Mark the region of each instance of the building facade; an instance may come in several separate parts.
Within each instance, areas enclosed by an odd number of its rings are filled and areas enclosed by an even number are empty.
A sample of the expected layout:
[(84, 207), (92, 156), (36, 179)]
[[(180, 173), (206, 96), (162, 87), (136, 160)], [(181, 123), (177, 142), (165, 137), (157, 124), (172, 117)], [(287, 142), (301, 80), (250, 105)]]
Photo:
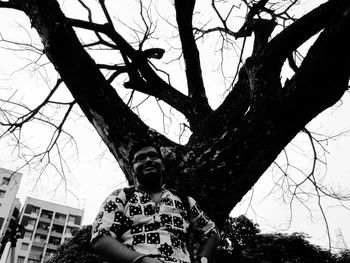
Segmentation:
[(42, 263), (47, 261), (57, 249), (58, 246), (63, 243), (65, 239), (71, 237), (72, 231), (77, 230), (81, 227), (84, 211), (80, 209), (53, 203), (29, 197), (27, 197), (20, 216), (20, 223), (25, 227), (25, 231), (23, 239), (18, 239), (15, 251), (15, 263)]
[(19, 215), (20, 205), (19, 199), (16, 198), (17, 193), (19, 188), (22, 177), (21, 173), (14, 172), (0, 167), (0, 240), (4, 236), (5, 232), (11, 221), (16, 221)]

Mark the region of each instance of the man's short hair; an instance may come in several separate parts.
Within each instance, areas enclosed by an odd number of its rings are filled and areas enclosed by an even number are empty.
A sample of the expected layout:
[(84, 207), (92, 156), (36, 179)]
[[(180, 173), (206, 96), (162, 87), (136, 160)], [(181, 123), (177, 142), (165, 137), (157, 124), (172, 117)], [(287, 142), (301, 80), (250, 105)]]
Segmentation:
[(133, 164), (131, 163), (133, 162), (135, 153), (141, 149), (147, 147), (151, 147), (155, 148), (160, 158), (162, 157), (159, 146), (155, 145), (153, 142), (145, 141), (139, 141), (141, 142), (136, 142), (131, 148), (129, 155), (129, 164)]

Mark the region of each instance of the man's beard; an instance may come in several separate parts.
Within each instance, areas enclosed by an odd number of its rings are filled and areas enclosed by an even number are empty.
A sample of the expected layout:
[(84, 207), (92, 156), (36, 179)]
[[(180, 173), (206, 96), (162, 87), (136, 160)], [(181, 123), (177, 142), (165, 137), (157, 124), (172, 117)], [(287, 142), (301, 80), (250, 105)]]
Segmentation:
[(156, 192), (160, 190), (162, 186), (162, 172), (156, 169), (154, 172), (144, 173), (144, 171), (140, 171), (140, 173), (134, 175), (139, 187), (141, 187), (141, 190), (144, 186), (145, 190), (144, 188), (143, 190), (153, 191)]
[(146, 175), (143, 171), (142, 174), (137, 175), (139, 176), (136, 176), (138, 182), (144, 185), (150, 186), (159, 184), (159, 183), (161, 180), (161, 174), (156, 172), (154, 172), (146, 173)]

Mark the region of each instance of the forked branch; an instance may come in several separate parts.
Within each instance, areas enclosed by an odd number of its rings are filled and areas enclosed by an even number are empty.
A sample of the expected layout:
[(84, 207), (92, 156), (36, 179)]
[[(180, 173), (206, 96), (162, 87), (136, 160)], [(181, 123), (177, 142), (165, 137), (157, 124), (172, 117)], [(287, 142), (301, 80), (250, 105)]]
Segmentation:
[(188, 118), (191, 119), (191, 114), (189, 101), (187, 97), (169, 85), (157, 75), (151, 67), (147, 59), (154, 56), (161, 57), (162, 51), (161, 49), (156, 49), (141, 51), (136, 50), (117, 32), (113, 28), (107, 24), (98, 24), (70, 18), (69, 21), (73, 26), (91, 30), (107, 35), (115, 44), (114, 48), (117, 49), (129, 59), (131, 60), (129, 64), (126, 64), (127, 73), (136, 71), (141, 73), (141, 75), (137, 74), (137, 77), (129, 74), (130, 81), (126, 83), (126, 87), (133, 89), (146, 94), (154, 96), (162, 100), (182, 113)]

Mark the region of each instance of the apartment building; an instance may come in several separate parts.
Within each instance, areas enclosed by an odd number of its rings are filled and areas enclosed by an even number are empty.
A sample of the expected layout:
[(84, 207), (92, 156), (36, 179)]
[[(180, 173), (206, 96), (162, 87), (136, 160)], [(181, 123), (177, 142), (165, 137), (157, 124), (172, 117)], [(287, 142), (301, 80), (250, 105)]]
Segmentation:
[(22, 177), (21, 173), (14, 172), (0, 167), (0, 240), (5, 233), (7, 228), (11, 221), (15, 221), (19, 215), (20, 208), (20, 204), (19, 199), (16, 198), (17, 193), (19, 188)]
[(71, 237), (72, 231), (79, 229), (82, 224), (84, 210), (53, 203), (29, 197), (27, 197), (20, 216), (20, 223), (25, 227), (25, 231), (23, 239), (18, 239), (15, 251), (15, 263), (42, 263), (47, 261), (57, 249), (58, 246), (63, 243), (65, 239)]

